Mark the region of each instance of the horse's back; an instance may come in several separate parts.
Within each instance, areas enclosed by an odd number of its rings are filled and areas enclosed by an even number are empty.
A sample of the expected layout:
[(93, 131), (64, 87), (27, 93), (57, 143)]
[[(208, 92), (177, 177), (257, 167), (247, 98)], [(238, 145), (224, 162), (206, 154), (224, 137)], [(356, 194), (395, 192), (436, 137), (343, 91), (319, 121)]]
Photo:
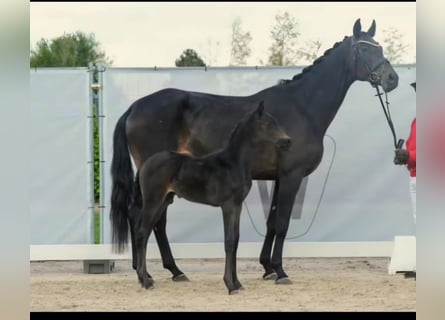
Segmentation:
[[(126, 133), (129, 147), (137, 168), (148, 157), (162, 150), (181, 151), (196, 155), (203, 155), (220, 148), (227, 137), (236, 121), (255, 105), (253, 97), (247, 97), (225, 96), (168, 88), (156, 92), (136, 100), (131, 106), (130, 113), (126, 121)], [(210, 126), (216, 130), (209, 135), (208, 132)], [(218, 122), (218, 126), (213, 126), (214, 122)]]

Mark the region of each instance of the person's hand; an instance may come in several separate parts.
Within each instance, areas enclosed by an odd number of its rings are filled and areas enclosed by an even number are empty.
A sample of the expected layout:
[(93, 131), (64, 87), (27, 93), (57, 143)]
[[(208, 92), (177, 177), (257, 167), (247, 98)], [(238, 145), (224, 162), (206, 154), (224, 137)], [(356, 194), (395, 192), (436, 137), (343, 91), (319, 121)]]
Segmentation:
[(408, 162), (409, 156), (409, 152), (405, 149), (398, 149), (396, 150), (395, 151), (394, 164), (399, 165), (406, 165)]

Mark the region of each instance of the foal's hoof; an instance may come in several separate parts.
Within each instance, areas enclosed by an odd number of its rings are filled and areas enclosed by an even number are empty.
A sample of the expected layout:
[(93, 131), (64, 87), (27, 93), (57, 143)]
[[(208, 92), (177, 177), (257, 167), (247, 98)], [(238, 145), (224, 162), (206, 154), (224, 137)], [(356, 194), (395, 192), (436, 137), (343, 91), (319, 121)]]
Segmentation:
[(186, 275), (184, 274), (180, 274), (176, 276), (171, 277), (173, 278), (171, 279), (176, 282), (188, 282), (190, 281)]
[(229, 291), (229, 295), (233, 295), (238, 294), (240, 293), (241, 287), (240, 289), (236, 289), (231, 291)]
[(292, 284), (292, 281), (287, 277), (282, 277), (284, 278), (280, 278), (275, 280), (275, 284), (286, 285)]
[(277, 274), (274, 272), (267, 274), (266, 273), (263, 275), (263, 279), (266, 280), (276, 280), (277, 278)]
[(141, 287), (146, 288), (144, 289), (150, 290), (154, 289), (154, 282), (149, 280), (145, 280), (141, 282)]
[(152, 289), (154, 286), (154, 280), (146, 274), (140, 277), (138, 275), (139, 281), (139, 282), (143, 288), (148, 289)]

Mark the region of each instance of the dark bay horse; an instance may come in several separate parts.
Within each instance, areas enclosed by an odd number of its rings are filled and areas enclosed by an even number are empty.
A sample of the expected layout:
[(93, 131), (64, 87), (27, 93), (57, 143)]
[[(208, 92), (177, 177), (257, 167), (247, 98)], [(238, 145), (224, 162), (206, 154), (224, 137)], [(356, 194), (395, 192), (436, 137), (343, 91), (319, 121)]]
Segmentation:
[(225, 148), (219, 151), (200, 158), (195, 158), (171, 151), (161, 151), (148, 158), (142, 165), (137, 176), (136, 185), (139, 183), (142, 196), (142, 211), (134, 206), (130, 215), (135, 223), (135, 233), (137, 261), (137, 275), (142, 286), (148, 289), (153, 286), (153, 281), (146, 268), (146, 252), (147, 242), (151, 232), (162, 216), (175, 195), (197, 203), (205, 204), (222, 208), (224, 227), (224, 239), (226, 258), (224, 281), (230, 294), (237, 293), (242, 286), (238, 279), (236, 269), (236, 256), (239, 238), (239, 226), (242, 204), (249, 192), (252, 184), (252, 169), (256, 159), (255, 151), (260, 145), (269, 144), (276, 147), (276, 153), (288, 149), (291, 143), (290, 137), (280, 128), (275, 119), (264, 111), (264, 105), (261, 101), (257, 110), (246, 115), (237, 125), (233, 131)]
[[(367, 81), (374, 86), (381, 86), (386, 93), (398, 87), (398, 76), (387, 59), (383, 55), (382, 47), (373, 39), (376, 29), (375, 20), (367, 32), (363, 32), (359, 18), (353, 26), (353, 35), (346, 37), (329, 49), (311, 65), (293, 78), (249, 96), (224, 96), (173, 89), (165, 89), (143, 97), (134, 102), (118, 121), (114, 132), (112, 165), (111, 172), (113, 178), (110, 216), (112, 224), (112, 235), (113, 247), (119, 251), (123, 250), (128, 240), (128, 230), (130, 226), (133, 249), (133, 268), (136, 268), (133, 223), (128, 215), (130, 205), (138, 205), (138, 194), (133, 192), (134, 175), (130, 157), (130, 152), (137, 168), (150, 156), (160, 151), (169, 150), (200, 157), (222, 148), (234, 125), (246, 114), (258, 106), (259, 101), (264, 100), (267, 112), (273, 116), (293, 141), (289, 151), (280, 156), (271, 144), (260, 145), (255, 151), (257, 161), (253, 164), (252, 175), (254, 180), (275, 180), (272, 201), (267, 221), (267, 230), (259, 260), (265, 270), (264, 279), (276, 278), (277, 284), (290, 282), (282, 266), (283, 247), (289, 224), (294, 200), (303, 178), (312, 173), (318, 166), (323, 156), (323, 138), (341, 105), (351, 85), (356, 81)], [(177, 267), (171, 252), (166, 233), (166, 213), (165, 211), (154, 230), (164, 266), (173, 274), (173, 279), (187, 279)]]

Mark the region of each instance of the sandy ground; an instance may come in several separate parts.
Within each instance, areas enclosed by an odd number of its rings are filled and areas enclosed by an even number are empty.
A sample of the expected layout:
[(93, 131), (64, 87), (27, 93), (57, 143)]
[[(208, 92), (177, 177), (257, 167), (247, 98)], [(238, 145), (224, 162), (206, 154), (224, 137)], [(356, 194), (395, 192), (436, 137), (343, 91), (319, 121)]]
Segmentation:
[(130, 261), (116, 261), (115, 268), (111, 274), (83, 274), (83, 261), (57, 262), (34, 262), (30, 264), (30, 311), (37, 311), (416, 311), (416, 283), (413, 278), (405, 279), (403, 274), (387, 275), (388, 258), (289, 258), (284, 260), (284, 267), (293, 283), (289, 285), (275, 285), (273, 281), (264, 281), (261, 277), (264, 270), (255, 259), (238, 259), (238, 276), (245, 289), (239, 294), (229, 296), (223, 281), (224, 259), (209, 259), (177, 260), (177, 264), (190, 278), (190, 282), (177, 283), (170, 280), (170, 273), (163, 269), (159, 260), (148, 261), (149, 271), (156, 281), (154, 290), (143, 290), (137, 281), (136, 273), (132, 270)]

